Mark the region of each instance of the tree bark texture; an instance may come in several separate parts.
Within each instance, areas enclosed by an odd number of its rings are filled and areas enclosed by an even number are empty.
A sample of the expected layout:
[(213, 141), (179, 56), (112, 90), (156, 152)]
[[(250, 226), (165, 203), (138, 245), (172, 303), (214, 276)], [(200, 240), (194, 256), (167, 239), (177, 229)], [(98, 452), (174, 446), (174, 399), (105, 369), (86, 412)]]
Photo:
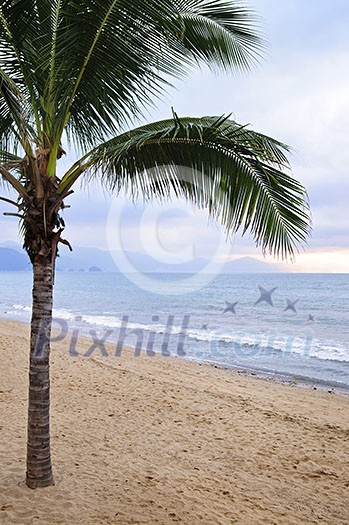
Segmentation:
[(29, 488), (47, 487), (54, 484), (51, 461), (50, 448), (50, 376), (49, 372), (50, 342), (52, 319), (53, 287), (54, 275), (54, 262), (52, 257), (37, 255), (33, 261), (33, 295), (30, 348), (29, 381), (28, 422), (27, 447), (27, 462), (26, 483)]

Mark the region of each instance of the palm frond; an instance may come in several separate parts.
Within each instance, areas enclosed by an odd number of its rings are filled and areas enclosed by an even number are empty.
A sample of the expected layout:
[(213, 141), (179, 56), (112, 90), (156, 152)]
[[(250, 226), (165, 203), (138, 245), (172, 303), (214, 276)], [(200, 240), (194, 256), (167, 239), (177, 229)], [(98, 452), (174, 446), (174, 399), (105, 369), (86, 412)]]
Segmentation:
[[(191, 65), (201, 62), (213, 67), (233, 67), (244, 68), (258, 55), (261, 45), (253, 20), (249, 19), (250, 13), (239, 4), (226, 0), (131, 0), (73, 0), (55, 0), (51, 2), (44, 0), (8, 0), (0, 3), (0, 66), (11, 78), (15, 73), (17, 85), (26, 90), (26, 97), (30, 102), (39, 140), (49, 142), (45, 146), (57, 150), (65, 127), (70, 139), (84, 149), (89, 148), (125, 127), (131, 120), (140, 115), (143, 107), (148, 104), (167, 87), (169, 78), (183, 75)], [(51, 159), (55, 159), (55, 150)]]
[(0, 68), (0, 149), (16, 149), (19, 143), (27, 144), (28, 140), (26, 135), (28, 131), (23, 114), (23, 100), (20, 91), (14, 81)]
[[(40, 87), (46, 82), (47, 74), (41, 71), (45, 58), (43, 40), (48, 37), (48, 32), (41, 32), (40, 25), (36, 23), (37, 15), (37, 4), (23, 0), (14, 1), (8, 0), (0, 3), (0, 69), (11, 78), (27, 104), (27, 111), (30, 111), (30, 118), (33, 117), (38, 131), (40, 130), (39, 105), (40, 107)], [(41, 1), (42, 6), (49, 3)]]
[(27, 200), (28, 196), (27, 192), (24, 185), (20, 182), (17, 177), (13, 175), (10, 171), (0, 164), (0, 183), (1, 183), (9, 188), (11, 188), (15, 190), (19, 196), (25, 200)]
[(174, 118), (143, 126), (116, 137), (98, 147), (79, 161), (62, 179), (58, 192), (65, 193), (84, 172), (93, 177), (100, 177), (105, 187), (112, 192), (126, 191), (133, 197), (156, 198), (166, 200), (174, 196), (184, 197), (201, 207), (207, 208), (210, 214), (222, 224), (228, 233), (233, 233), (242, 228), (244, 232), (250, 231), (257, 244), (283, 258), (293, 254), (297, 246), (305, 241), (310, 231), (309, 209), (304, 187), (288, 174), (287, 146), (276, 140), (248, 129), (225, 117), (181, 118), (174, 114)]
[(204, 62), (212, 69), (229, 69), (233, 67), (242, 70), (249, 69), (250, 65), (259, 61), (264, 45), (259, 33), (256, 15), (241, 3), (224, 0), (212, 1), (200, 0), (189, 2), (179, 2), (178, 10), (182, 24), (182, 37), (181, 42), (185, 49), (190, 52), (195, 60)]

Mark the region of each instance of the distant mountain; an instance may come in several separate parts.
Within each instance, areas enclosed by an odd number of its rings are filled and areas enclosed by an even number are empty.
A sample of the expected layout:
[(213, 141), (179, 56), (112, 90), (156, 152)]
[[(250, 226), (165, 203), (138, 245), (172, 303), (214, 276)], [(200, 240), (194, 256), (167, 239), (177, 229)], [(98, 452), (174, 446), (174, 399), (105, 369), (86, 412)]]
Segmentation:
[(266, 273), (287, 272), (286, 267), (282, 265), (275, 263), (268, 263), (259, 260), (252, 257), (243, 257), (226, 263), (222, 270), (222, 273)]
[[(129, 273), (135, 272), (150, 273), (196, 273), (203, 271), (214, 273), (261, 273), (286, 272), (285, 267), (278, 264), (270, 264), (251, 257), (244, 257), (228, 262), (223, 266), (214, 264), (203, 258), (198, 258), (185, 263), (171, 264), (158, 261), (146, 254), (133, 252), (126, 253), (116, 252), (111, 252), (95, 248), (73, 247), (73, 253), (68, 252), (65, 248), (61, 249), (56, 262), (57, 271), (74, 271), (78, 272), (91, 271), (118, 272), (122, 271)], [(0, 270), (23, 270), (30, 269), (28, 257), (18, 244), (12, 243), (2, 243), (0, 250)]]
[(22, 250), (22, 246), (18, 242), (10, 241), (5, 241), (0, 243), (0, 247), (6, 248), (10, 248), (15, 250), (20, 251)]
[(30, 270), (29, 258), (24, 251), (21, 253), (15, 249), (9, 248), (0, 247), (0, 271), (21, 271)]
[(116, 272), (118, 270), (112, 257), (109, 252), (97, 248), (79, 247), (73, 246), (73, 252), (69, 252), (65, 247), (60, 247), (59, 256), (57, 259), (56, 264), (57, 269), (65, 271), (69, 270), (78, 271), (89, 271), (89, 268), (93, 267), (97, 267), (106, 272)]
[(210, 273), (221, 273), (225, 274), (236, 273), (266, 273), (287, 272), (286, 267), (282, 265), (274, 263), (267, 263), (251, 257), (243, 257), (228, 262), (223, 265), (219, 265), (203, 258), (198, 258), (188, 262), (180, 264), (169, 264), (157, 261), (145, 254), (135, 253), (128, 253), (125, 265), (125, 254), (120, 255), (117, 251), (113, 253), (115, 264), (118, 265), (118, 261), (123, 261), (123, 266), (119, 265), (121, 270), (126, 266), (125, 270), (131, 273), (135, 271), (162, 273), (196, 273), (202, 271)]
[(102, 272), (102, 271), (99, 267), (95, 266), (93, 266), (89, 268), (88, 271), (91, 272)]
[[(73, 246), (73, 253), (69, 252), (65, 247), (60, 247), (59, 255), (56, 261), (56, 269), (59, 271), (90, 271), (90, 268), (95, 267), (104, 272), (115, 272), (119, 271), (111, 254), (107, 251), (96, 248), (76, 247)], [(10, 241), (5, 241), (0, 244), (0, 270), (17, 270), (30, 269), (29, 259), (25, 252), (22, 248), (20, 244)], [(23, 263), (19, 264), (20, 260)]]
[(207, 265), (208, 261), (204, 259), (199, 258), (183, 263), (176, 263), (175, 258), (172, 263), (168, 263), (157, 260), (146, 254), (133, 252), (124, 253), (118, 252), (112, 252), (113, 258), (118, 269), (127, 273), (131, 273), (140, 271), (143, 273), (195, 273), (200, 271)]

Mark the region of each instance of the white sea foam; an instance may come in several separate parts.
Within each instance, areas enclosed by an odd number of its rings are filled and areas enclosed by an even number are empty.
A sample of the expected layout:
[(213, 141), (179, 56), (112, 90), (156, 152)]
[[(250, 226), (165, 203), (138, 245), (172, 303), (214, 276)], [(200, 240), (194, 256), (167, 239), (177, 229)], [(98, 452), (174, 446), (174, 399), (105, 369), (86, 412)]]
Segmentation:
[[(275, 331), (265, 332), (257, 332), (253, 334), (247, 334), (241, 331), (234, 331), (193, 329), (189, 327), (185, 331), (186, 337), (195, 341), (211, 344), (217, 344), (221, 350), (230, 346), (230, 350), (241, 355), (244, 349), (249, 349), (250, 353), (269, 352), (279, 352), (287, 354), (297, 354), (306, 357), (315, 357), (322, 360), (349, 361), (349, 344), (334, 340), (326, 341), (317, 339), (310, 335), (297, 338), (293, 333), (278, 335)], [(167, 332), (178, 336), (183, 330), (183, 326), (174, 324), (169, 327), (161, 323), (146, 323), (132, 322), (129, 317), (127, 321), (114, 316), (102, 315), (84, 315), (80, 316), (62, 309), (56, 309), (54, 313), (54, 318), (81, 324), (97, 330), (109, 329), (118, 330), (122, 327), (126, 327), (127, 331), (140, 330), (144, 331), (145, 335), (150, 332), (161, 335)]]

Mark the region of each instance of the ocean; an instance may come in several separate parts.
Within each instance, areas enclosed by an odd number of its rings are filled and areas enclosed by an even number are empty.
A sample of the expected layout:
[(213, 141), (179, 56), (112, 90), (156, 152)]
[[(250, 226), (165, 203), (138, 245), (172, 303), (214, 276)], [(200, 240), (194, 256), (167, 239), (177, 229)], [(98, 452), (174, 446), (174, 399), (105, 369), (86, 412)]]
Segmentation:
[[(136, 353), (146, 353), (151, 359), (158, 353), (252, 371), (258, 373), (309, 382), (321, 386), (349, 389), (349, 274), (232, 274), (228, 275), (188, 274), (131, 274), (91, 272), (57, 272), (55, 291), (54, 326), (59, 329), (58, 338), (66, 340), (67, 351), (72, 355), (79, 353), (78, 335), (90, 337), (91, 346), (86, 355), (102, 356), (106, 354), (105, 343), (113, 343), (113, 354), (117, 360), (123, 342), (136, 348)], [(0, 317), (30, 322), (31, 272), (0, 272)], [(268, 291), (276, 288), (271, 294), (273, 306), (265, 301), (257, 302), (261, 295), (259, 286)], [(223, 312), (227, 306), (225, 302), (236, 303), (234, 311)], [(296, 304), (286, 310), (288, 300)]]

